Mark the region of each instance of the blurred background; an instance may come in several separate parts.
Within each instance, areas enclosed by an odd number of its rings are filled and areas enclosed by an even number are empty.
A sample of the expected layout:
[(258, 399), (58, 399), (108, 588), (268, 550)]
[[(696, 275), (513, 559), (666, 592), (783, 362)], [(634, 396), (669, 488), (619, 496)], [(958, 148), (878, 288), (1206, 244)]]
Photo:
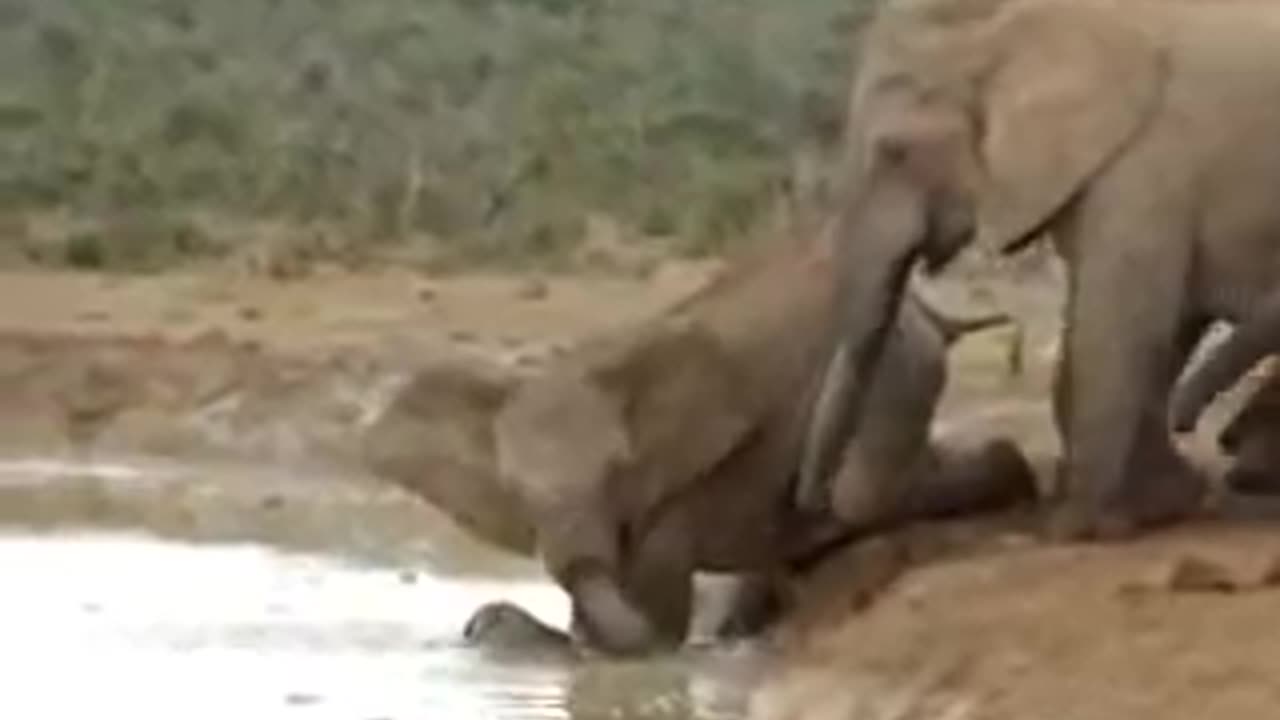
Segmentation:
[(349, 263), (388, 261), (446, 267), (562, 268), (590, 260), (579, 251), (585, 239), (680, 256), (716, 253), (821, 197), (836, 158), (852, 37), (868, 2), (839, 0), (362, 0), (0, 0), (0, 240), (4, 262), (151, 271), (231, 255), (262, 243)]

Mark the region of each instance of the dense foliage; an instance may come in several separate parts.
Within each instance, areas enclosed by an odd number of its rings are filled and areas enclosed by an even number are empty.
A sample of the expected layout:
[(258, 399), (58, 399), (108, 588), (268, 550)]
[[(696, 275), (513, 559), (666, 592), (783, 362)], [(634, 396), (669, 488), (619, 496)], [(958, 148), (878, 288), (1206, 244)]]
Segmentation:
[[(109, 0), (0, 0), (0, 209), (7, 217), (53, 211), (139, 229), (150, 219), (200, 213), (337, 227), (357, 244), (427, 245), (476, 260), (525, 260), (559, 256), (581, 238), (587, 216), (609, 216), (645, 242), (674, 242), (674, 250), (715, 250), (760, 219), (780, 192), (793, 191), (801, 158), (827, 157), (839, 128), (847, 76), (849, 30), (859, 18), (856, 0)], [(127, 243), (162, 243), (172, 256), (220, 250), (182, 228), (139, 233)], [(121, 254), (93, 239), (70, 243), (66, 258), (87, 265)]]

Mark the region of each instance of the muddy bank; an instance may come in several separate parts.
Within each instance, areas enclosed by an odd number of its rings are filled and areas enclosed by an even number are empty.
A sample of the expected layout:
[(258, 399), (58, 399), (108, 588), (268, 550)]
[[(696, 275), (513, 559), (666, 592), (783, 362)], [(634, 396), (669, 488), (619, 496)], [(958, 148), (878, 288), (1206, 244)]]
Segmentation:
[(827, 597), (828, 616), (821, 627), (796, 627), (752, 703), (752, 720), (828, 720), (862, 718), (1028, 720), (1059, 718), (1106, 720), (1153, 717), (1180, 719), (1273, 717), (1280, 700), (1275, 678), (1280, 669), (1280, 637), (1269, 631), (1280, 599), (1275, 567), (1280, 555), (1280, 533), (1274, 523), (1248, 524), (1205, 521), (1115, 547), (1045, 547), (1015, 527), (978, 534), (965, 552), (947, 553), (900, 576), (859, 612), (831, 610), (839, 593)]

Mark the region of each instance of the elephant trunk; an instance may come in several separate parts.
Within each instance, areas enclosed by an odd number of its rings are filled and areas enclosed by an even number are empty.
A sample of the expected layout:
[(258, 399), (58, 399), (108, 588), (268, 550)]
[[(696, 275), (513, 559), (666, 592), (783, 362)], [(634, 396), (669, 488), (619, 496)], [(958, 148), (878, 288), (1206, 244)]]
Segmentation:
[(657, 650), (662, 640), (649, 619), (628, 600), (614, 579), (596, 569), (577, 574), (567, 586), (573, 599), (573, 617), (577, 632), (588, 645), (612, 655), (623, 656), (643, 655)]
[(1260, 305), (1243, 317), (1226, 340), (1216, 348), (1175, 387), (1170, 411), (1174, 432), (1183, 433), (1193, 431), (1203, 411), (1218, 395), (1231, 387), (1265, 357), (1280, 350), (1280, 290), (1268, 294)]
[(835, 242), (837, 280), (828, 338), (831, 345), (811, 413), (802, 453), (796, 499), (799, 507), (820, 512), (828, 507), (828, 483), (847, 438), (856, 433), (871, 380), (890, 331), (897, 317), (913, 264), (919, 256), (929, 228), (924, 199), (919, 189), (907, 183), (886, 181), (870, 185), (858, 194), (838, 222)]

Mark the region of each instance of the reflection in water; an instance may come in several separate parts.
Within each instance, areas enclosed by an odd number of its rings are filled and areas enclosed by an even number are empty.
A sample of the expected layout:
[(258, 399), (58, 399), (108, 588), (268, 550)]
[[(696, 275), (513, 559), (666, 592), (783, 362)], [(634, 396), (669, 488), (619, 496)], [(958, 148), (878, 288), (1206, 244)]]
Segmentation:
[(471, 610), (484, 601), (505, 597), (561, 628), (568, 618), (565, 598), (548, 583), (443, 579), (316, 556), (280, 553), (256, 544), (188, 545), (123, 534), (0, 536), (0, 562), (6, 569), (4, 612), (0, 617), (0, 664), (22, 670), (19, 683), (7, 683), (0, 704), (6, 716), (29, 718), (79, 718), (118, 715), (140, 720), (167, 718), (288, 718), (362, 720), (409, 718), (463, 720), (740, 718), (742, 679), (733, 676), (750, 670), (751, 654), (692, 653), (652, 662), (499, 660), (458, 644), (459, 632)]

